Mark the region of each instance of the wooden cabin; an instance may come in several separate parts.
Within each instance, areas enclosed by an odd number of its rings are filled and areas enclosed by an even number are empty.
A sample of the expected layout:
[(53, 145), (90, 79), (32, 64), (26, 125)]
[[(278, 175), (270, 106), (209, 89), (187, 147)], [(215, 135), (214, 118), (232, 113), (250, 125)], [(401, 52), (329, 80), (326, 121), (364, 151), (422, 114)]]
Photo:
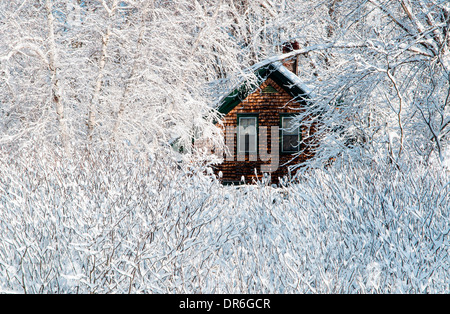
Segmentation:
[(273, 184), (278, 184), (280, 178), (289, 178), (292, 174), (289, 167), (303, 162), (312, 156), (307, 143), (311, 137), (305, 132), (311, 132), (311, 128), (302, 128), (301, 124), (295, 123), (294, 116), (308, 108), (310, 101), (308, 88), (297, 75), (298, 60), (294, 59), (281, 62), (263, 63), (264, 65), (255, 70), (259, 81), (250, 88), (245, 82), (234, 90), (220, 101), (218, 109), (222, 116), (221, 123), (217, 123), (224, 133), (226, 148), (221, 164), (216, 165), (215, 170), (224, 184), (251, 183), (264, 178)]

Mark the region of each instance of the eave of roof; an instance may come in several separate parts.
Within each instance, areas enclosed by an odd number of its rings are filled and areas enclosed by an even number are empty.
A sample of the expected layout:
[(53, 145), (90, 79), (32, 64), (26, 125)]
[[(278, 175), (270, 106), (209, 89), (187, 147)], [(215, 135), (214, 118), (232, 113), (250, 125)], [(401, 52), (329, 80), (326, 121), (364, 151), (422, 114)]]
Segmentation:
[(301, 100), (306, 100), (310, 98), (311, 92), (307, 86), (301, 81), (299, 77), (283, 66), (281, 62), (277, 61), (272, 63), (267, 64), (255, 70), (255, 74), (257, 78), (256, 82), (250, 86), (245, 82), (235, 89), (229, 94), (220, 100), (218, 110), (221, 114), (226, 115), (249, 95), (255, 91), (263, 82), (269, 78), (273, 79), (278, 84), (290, 94), (293, 98)]

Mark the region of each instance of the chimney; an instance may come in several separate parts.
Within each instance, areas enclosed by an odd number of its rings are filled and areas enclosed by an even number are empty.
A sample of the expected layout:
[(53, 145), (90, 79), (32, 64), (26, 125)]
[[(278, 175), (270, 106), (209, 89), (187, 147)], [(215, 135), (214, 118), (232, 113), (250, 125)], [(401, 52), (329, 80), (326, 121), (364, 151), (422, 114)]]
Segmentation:
[[(283, 60), (283, 64), (285, 67), (296, 75), (298, 75), (298, 56), (297, 56), (287, 59)], [(283, 54), (285, 54), (291, 52), (295, 50), (299, 50), (300, 48), (300, 44), (296, 41), (292, 41), (294, 42), (286, 42), (282, 44), (282, 50)]]

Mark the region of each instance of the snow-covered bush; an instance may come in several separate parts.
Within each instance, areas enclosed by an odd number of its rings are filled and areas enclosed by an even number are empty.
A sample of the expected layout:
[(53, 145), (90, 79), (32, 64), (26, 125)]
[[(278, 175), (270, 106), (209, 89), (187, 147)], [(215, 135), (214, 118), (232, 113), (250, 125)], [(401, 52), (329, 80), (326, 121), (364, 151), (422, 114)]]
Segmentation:
[(26, 293), (368, 293), (400, 293), (449, 292), (450, 268), (448, 256), (450, 223), (449, 175), (437, 169), (414, 166), (402, 172), (382, 166), (361, 167), (356, 165), (338, 166), (303, 174), (301, 182), (280, 188), (260, 185), (233, 187), (224, 187), (193, 164), (188, 167), (181, 167), (167, 156), (107, 151), (80, 155), (72, 160), (65, 160), (53, 153), (43, 154), (41, 150), (26, 156), (2, 155), (0, 162), (0, 291)]

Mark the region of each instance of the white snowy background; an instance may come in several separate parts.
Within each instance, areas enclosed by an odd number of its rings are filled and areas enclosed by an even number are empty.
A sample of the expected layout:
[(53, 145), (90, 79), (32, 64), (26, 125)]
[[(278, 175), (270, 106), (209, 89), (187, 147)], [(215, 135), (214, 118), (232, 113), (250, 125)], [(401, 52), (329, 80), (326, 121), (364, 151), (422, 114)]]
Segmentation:
[[(187, 1), (153, 0), (0, 0), (0, 293), (448, 293), (450, 289), (449, 244), (450, 220), (450, 149), (448, 143), (450, 128), (450, 4), (442, 0), (283, 0)], [(253, 69), (262, 64), (281, 60), (280, 44), (294, 39), (302, 48), (288, 56), (299, 55), (301, 82), (310, 88), (311, 105), (298, 119), (303, 129), (318, 140), (315, 158), (299, 166), (296, 181), (276, 188), (260, 182), (238, 187), (222, 186), (211, 173), (211, 156), (190, 146), (193, 138), (223, 146), (223, 138), (213, 122), (219, 116), (214, 109), (217, 100), (242, 80), (254, 81)], [(169, 145), (175, 142), (185, 147), (185, 154), (179, 155)], [(321, 124), (317, 133), (308, 130)]]

